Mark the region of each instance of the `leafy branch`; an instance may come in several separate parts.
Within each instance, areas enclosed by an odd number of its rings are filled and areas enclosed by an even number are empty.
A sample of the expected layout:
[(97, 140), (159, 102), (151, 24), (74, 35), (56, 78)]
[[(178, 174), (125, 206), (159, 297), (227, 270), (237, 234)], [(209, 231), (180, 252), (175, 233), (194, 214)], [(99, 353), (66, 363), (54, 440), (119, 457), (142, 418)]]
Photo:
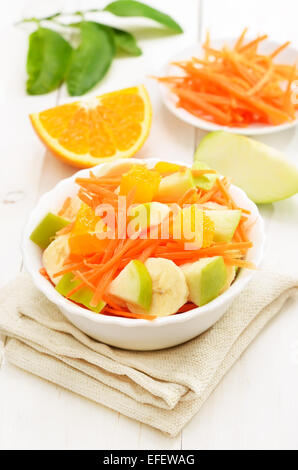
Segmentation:
[[(143, 17), (148, 18), (164, 26), (175, 33), (183, 33), (182, 29), (176, 21), (168, 15), (141, 2), (134, 0), (116, 0), (101, 9), (94, 8), (82, 11), (77, 11), (70, 13), (58, 12), (42, 18), (32, 17), (23, 19), (16, 24), (35, 23), (38, 27), (29, 37), (29, 47), (27, 57), (27, 70), (28, 78), (26, 87), (27, 93), (35, 95), (47, 93), (57, 88), (65, 81), (70, 95), (77, 96), (84, 94), (96, 85), (106, 74), (118, 50), (132, 56), (138, 56), (142, 54), (135, 38), (130, 32), (93, 21), (85, 21), (85, 15), (90, 13), (107, 12), (120, 17)], [(79, 34), (79, 45), (75, 48), (55, 29), (51, 29), (51, 26), (58, 26), (64, 28), (75, 27)], [(76, 16), (80, 17), (77, 22), (68, 22), (63, 19)]]

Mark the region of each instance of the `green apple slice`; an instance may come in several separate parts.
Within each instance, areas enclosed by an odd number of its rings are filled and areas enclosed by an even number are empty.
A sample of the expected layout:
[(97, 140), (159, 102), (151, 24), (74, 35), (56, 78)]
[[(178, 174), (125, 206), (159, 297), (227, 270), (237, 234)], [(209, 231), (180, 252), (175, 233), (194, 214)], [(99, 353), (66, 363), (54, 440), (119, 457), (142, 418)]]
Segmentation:
[(143, 229), (147, 227), (160, 224), (164, 218), (168, 216), (170, 210), (168, 206), (164, 204), (157, 202), (148, 202), (140, 205), (132, 206), (129, 210), (129, 221), (132, 222), (135, 229)]
[(109, 293), (114, 296), (124, 301), (132, 304), (149, 311), (152, 299), (152, 280), (146, 267), (140, 260), (131, 260), (128, 264), (112, 282), (109, 288)]
[(254, 202), (259, 203), (270, 203), (290, 197), (298, 192), (298, 168), (287, 161), (282, 153), (275, 149), (250, 138), (221, 131), (217, 131), (210, 133), (202, 139), (195, 154), (195, 160), (202, 161), (206, 163), (223, 175), (231, 178), (233, 183), (241, 187)]
[(241, 210), (204, 210), (205, 214), (214, 222), (214, 242), (227, 242), (232, 240), (235, 231), (239, 223), (241, 216)]
[(41, 248), (44, 249), (51, 243), (57, 231), (61, 230), (63, 228), (70, 223), (69, 220), (67, 220), (50, 212), (41, 220), (41, 221), (36, 227), (30, 235), (30, 239)]
[(193, 263), (188, 263), (180, 267), (181, 268), (185, 276), (189, 291), (189, 299), (198, 306), (203, 306), (218, 296), (225, 284), (227, 279), (227, 272), (225, 264), (221, 256), (217, 256), (210, 258), (203, 258)]
[[(79, 290), (70, 296), (69, 299), (81, 304), (88, 308), (88, 309), (98, 313), (101, 311), (106, 304), (104, 301), (100, 300), (96, 306), (91, 306), (90, 303), (92, 298), (94, 294), (90, 288), (84, 286)], [(73, 280), (74, 276), (71, 272), (66, 274), (64, 274), (55, 288), (62, 296), (66, 297), (69, 292), (80, 284), (81, 280)]]
[(163, 203), (167, 203), (176, 202), (186, 191), (194, 186), (194, 182), (190, 168), (183, 172), (177, 172), (167, 176), (163, 177), (160, 183), (158, 191), (156, 195), (156, 199)]
[[(213, 174), (209, 173), (211, 174), (207, 174), (196, 177), (193, 177), (195, 186), (196, 186), (207, 191), (211, 189), (213, 186), (215, 182), (218, 177), (218, 174)], [(206, 164), (205, 163), (200, 161), (197, 161), (193, 163), (192, 169), (197, 170), (201, 170), (210, 169), (210, 167)]]

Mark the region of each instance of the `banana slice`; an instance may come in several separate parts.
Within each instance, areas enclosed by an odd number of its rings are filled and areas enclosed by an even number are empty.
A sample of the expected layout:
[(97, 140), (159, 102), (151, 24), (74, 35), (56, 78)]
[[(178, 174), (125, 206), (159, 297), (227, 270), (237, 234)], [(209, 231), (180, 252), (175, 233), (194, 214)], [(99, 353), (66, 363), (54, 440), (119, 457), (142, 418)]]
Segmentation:
[(230, 287), (234, 280), (236, 276), (237, 271), (235, 266), (232, 266), (226, 265), (227, 277), (226, 281), (224, 285), (219, 294), (221, 294), (227, 290)]
[(52, 242), (50, 244), (45, 250), (42, 257), (43, 265), (47, 272), (50, 278), (55, 285), (58, 283), (62, 276), (57, 277), (53, 277), (53, 275), (63, 269), (63, 265), (64, 261), (70, 252), (68, 243), (69, 235), (61, 235)]
[(187, 301), (188, 295), (188, 289), (184, 275), (179, 267), (175, 263), (170, 260), (159, 258), (150, 258), (144, 263), (152, 279), (152, 301), (149, 311), (146, 311), (136, 306), (128, 305), (129, 310), (135, 313), (145, 313), (160, 316), (165, 316), (173, 314)]

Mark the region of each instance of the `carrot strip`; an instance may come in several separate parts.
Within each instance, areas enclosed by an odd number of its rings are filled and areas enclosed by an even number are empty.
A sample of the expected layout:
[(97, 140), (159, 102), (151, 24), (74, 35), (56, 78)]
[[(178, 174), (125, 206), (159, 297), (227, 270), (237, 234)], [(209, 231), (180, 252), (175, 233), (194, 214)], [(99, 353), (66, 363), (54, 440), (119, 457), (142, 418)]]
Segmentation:
[(64, 215), (66, 211), (69, 207), (71, 203), (72, 198), (71, 197), (67, 197), (64, 202), (61, 208), (58, 213), (59, 216), (63, 216)]
[(87, 183), (92, 183), (100, 186), (103, 185), (114, 185), (116, 186), (120, 184), (121, 178), (119, 177), (102, 178), (96, 177), (91, 177), (87, 178), (78, 178), (75, 180), (77, 184), (81, 185)]
[(209, 30), (207, 30), (205, 42), (204, 41), (203, 47), (205, 50), (205, 60), (207, 60), (209, 56), (208, 51), (208, 50), (210, 46), (210, 34)]
[(261, 42), (268, 38), (268, 35), (266, 34), (259, 37), (254, 40), (253, 40), (245, 45), (239, 48), (239, 52), (243, 52), (242, 53), (248, 50), (254, 46), (259, 44)]
[(275, 51), (273, 51), (270, 55), (271, 58), (273, 58), (277, 56), (279, 54), (287, 47), (292, 43), (290, 41), (286, 41), (285, 43), (275, 49)]
[(177, 313), (177, 314), (179, 313), (183, 313), (191, 310), (198, 307), (196, 306), (198, 305), (196, 305), (191, 302), (188, 302), (186, 303), (181, 307), (180, 308)]
[(96, 289), (93, 297), (90, 303), (91, 306), (96, 306), (101, 299), (104, 294), (105, 291), (112, 280), (113, 277), (115, 273), (118, 268), (119, 262), (117, 263), (115, 262), (112, 268), (107, 272), (104, 275), (101, 279)]
[(192, 169), (191, 172), (192, 170), (192, 174), (194, 177), (198, 177), (201, 176), (205, 174), (216, 174), (216, 170), (206, 169), (200, 170)]
[(80, 284), (75, 287), (66, 294), (66, 297), (69, 298), (75, 293), (79, 291), (83, 286), (84, 288), (85, 283), (83, 282), (80, 283)]
[(273, 71), (273, 68), (272, 63), (271, 65), (263, 76), (247, 93), (248, 96), (251, 96), (255, 94), (261, 90), (268, 81), (271, 76)]
[(222, 192), (224, 199), (229, 207), (230, 205), (231, 207), (231, 197), (227, 189), (226, 188), (224, 183), (218, 178), (217, 177), (216, 183), (221, 192)]
[(198, 195), (195, 188), (189, 188), (178, 201), (178, 205), (182, 206), (181, 207), (185, 204), (189, 202), (193, 202), (194, 196)]
[(108, 245), (104, 254), (102, 261), (103, 265), (109, 258), (111, 258), (118, 244), (118, 240), (117, 239), (113, 239), (108, 242)]
[(56, 231), (56, 236), (64, 235), (65, 234), (70, 233), (74, 226), (74, 222), (72, 222), (70, 223), (57, 232)]
[(112, 199), (117, 199), (117, 195), (112, 191), (108, 189), (104, 188), (93, 183), (88, 182), (84, 183), (81, 183), (81, 187), (82, 187), (93, 193), (97, 195), (105, 196)]
[(204, 111), (206, 111), (212, 115), (212, 116), (216, 116), (222, 123), (227, 124), (229, 121), (227, 115), (214, 106), (200, 98), (197, 94), (189, 90), (184, 90), (177, 88), (173, 88), (172, 91), (177, 94), (177, 95), (182, 97), (194, 104)]
[(217, 188), (212, 188), (204, 194), (197, 202), (200, 204), (207, 202), (212, 198), (217, 191)]
[(105, 310), (115, 316), (128, 317), (126, 318), (139, 319), (153, 320), (158, 317), (148, 314), (141, 314), (133, 313), (128, 311), (120, 310), (116, 310), (112, 308), (108, 307)]
[(238, 51), (241, 47), (243, 43), (245, 36), (248, 30), (248, 29), (246, 26), (237, 40), (234, 47), (235, 48), (233, 49)]
[(236, 250), (245, 251), (252, 247), (252, 242), (248, 241), (244, 242), (237, 242), (225, 243), (221, 244), (219, 243), (207, 248), (201, 248), (196, 250), (174, 251), (169, 251), (157, 250), (157, 254), (161, 254), (163, 258), (164, 257), (170, 257), (176, 259), (186, 258), (186, 259), (194, 257), (206, 257), (211, 256), (217, 254), (219, 255), (224, 253), (227, 251), (232, 251)]
[(141, 262), (145, 263), (146, 260), (153, 255), (153, 254), (160, 242), (159, 240), (155, 240), (152, 244), (152, 245), (147, 247), (138, 258)]
[(39, 271), (40, 274), (46, 279), (51, 282), (51, 280), (45, 268), (40, 268)]
[(244, 268), (256, 270), (257, 269), (255, 265), (254, 264), (247, 261), (226, 256), (223, 256), (225, 264), (239, 267)]

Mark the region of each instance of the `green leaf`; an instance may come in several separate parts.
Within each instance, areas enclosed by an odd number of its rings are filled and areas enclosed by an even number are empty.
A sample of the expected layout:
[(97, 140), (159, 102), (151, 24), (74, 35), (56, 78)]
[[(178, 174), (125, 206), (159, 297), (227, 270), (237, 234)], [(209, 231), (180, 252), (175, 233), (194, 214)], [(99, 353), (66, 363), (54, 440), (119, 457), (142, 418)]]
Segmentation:
[(115, 52), (115, 44), (113, 35), (109, 28), (94, 22), (88, 21), (78, 24), (81, 32), (81, 42), (77, 49), (73, 51), (70, 65), (66, 81), (69, 94), (73, 96), (78, 96), (82, 95), (88, 91), (100, 81), (106, 74), (112, 62)]
[(27, 56), (27, 65), (26, 63), (28, 78), (26, 86), (28, 94), (35, 95), (47, 93), (57, 88), (65, 77), (72, 49), (68, 42), (58, 33), (52, 30), (45, 28), (40, 28), (29, 35), (29, 48)]
[(130, 33), (126, 31), (115, 28), (112, 28), (114, 34), (115, 42), (117, 48), (124, 52), (134, 56), (139, 56), (142, 54), (142, 50), (138, 47), (135, 37)]
[(104, 10), (110, 12), (115, 15), (125, 17), (146, 17), (151, 19), (161, 24), (178, 33), (182, 33), (183, 31), (179, 24), (175, 21), (168, 15), (143, 3), (133, 0), (117, 0), (105, 6)]

